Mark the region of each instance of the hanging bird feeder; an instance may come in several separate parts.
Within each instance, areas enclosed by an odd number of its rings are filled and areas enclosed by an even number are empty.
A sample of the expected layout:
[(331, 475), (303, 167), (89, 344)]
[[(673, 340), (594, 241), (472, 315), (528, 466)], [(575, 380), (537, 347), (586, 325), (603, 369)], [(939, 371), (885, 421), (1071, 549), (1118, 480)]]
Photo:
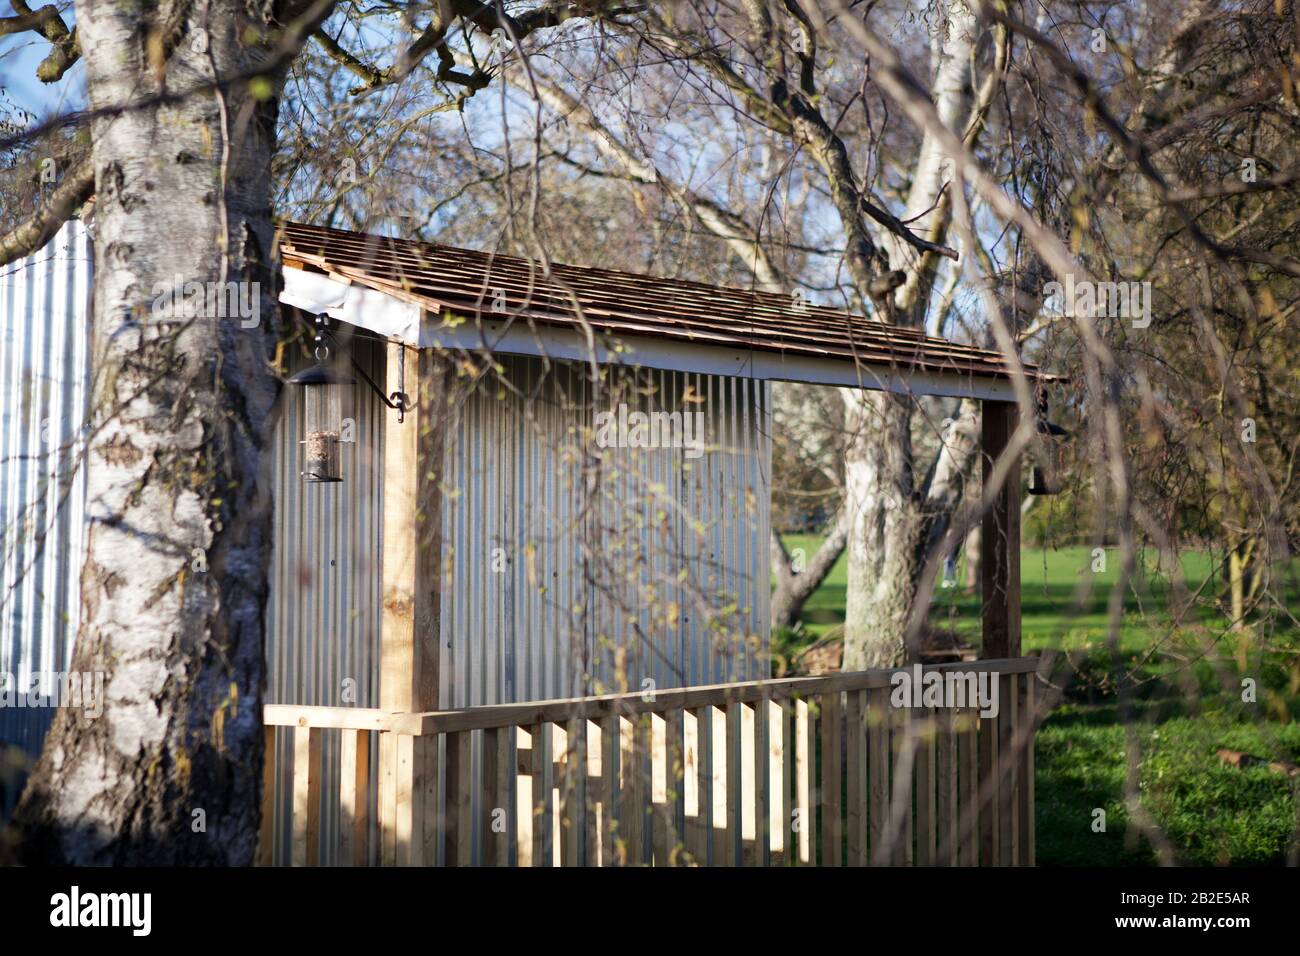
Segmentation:
[(1034, 463), (1031, 473), (1031, 479), (1027, 490), (1030, 495), (1042, 496), (1059, 494), (1061, 489), (1060, 480), (1060, 470), (1062, 451), (1062, 440), (1071, 434), (1066, 429), (1046, 419), (1046, 400), (1041, 400), (1037, 429), (1042, 440), (1043, 452), (1042, 461)]
[(304, 436), (300, 443), (304, 450), (304, 464), (301, 476), (308, 482), (342, 482), (340, 442), (345, 415), (345, 404), (356, 381), (352, 376), (334, 366), (330, 361), (330, 350), (325, 341), (327, 316), (322, 315), (316, 317), (315, 354), (317, 364), (288, 378), (287, 384), (303, 388), (305, 403)]
[[(304, 467), (301, 475), (306, 482), (342, 482), (340, 445), (348, 412), (347, 404), (358, 381), (330, 360), (331, 351), (327, 342), (329, 317), (325, 312), (315, 316), (314, 354), (317, 364), (288, 378), (285, 384), (302, 387), (305, 399), (304, 436), (300, 442), (304, 447)], [(399, 424), (405, 421), (405, 413), (412, 408), (411, 398), (403, 391), (405, 375), (405, 349), (399, 355), (398, 390), (387, 397), (354, 357), (349, 356), (352, 365), (367, 385), (386, 406), (397, 411)]]

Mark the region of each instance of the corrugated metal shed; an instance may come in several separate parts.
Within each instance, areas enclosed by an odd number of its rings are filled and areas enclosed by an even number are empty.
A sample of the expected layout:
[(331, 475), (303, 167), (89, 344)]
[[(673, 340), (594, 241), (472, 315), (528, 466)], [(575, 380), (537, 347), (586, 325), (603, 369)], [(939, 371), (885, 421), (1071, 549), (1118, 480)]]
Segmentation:
[[(609, 692), (620, 687), (668, 687), (752, 678), (765, 672), (769, 613), (768, 504), (770, 498), (769, 385), (753, 380), (605, 366), (603, 381), (592, 384), (587, 366), (500, 355), (497, 370), (465, 399), (449, 441), (444, 472), (441, 706), (458, 707)], [(632, 412), (700, 415), (702, 428), (698, 458), (685, 447), (598, 448), (595, 415), (622, 405)]]
[[(12, 676), (21, 692), (28, 691), (30, 675), (64, 671), (69, 661), (79, 619), (78, 582), (84, 547), (85, 473), (78, 468), (90, 395), (90, 297), (94, 255), (85, 226), (73, 219), (39, 253), (0, 269), (0, 664), (0, 674)], [(11, 744), (30, 752), (37, 749), (53, 717), (49, 708), (0, 707), (0, 744)]]

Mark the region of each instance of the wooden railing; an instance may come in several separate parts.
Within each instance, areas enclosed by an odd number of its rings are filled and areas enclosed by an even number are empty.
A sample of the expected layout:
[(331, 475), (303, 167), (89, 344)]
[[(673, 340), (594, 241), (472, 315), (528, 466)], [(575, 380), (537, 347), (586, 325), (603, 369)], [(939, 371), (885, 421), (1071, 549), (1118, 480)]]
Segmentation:
[(1034, 860), (1033, 734), (1036, 727), (1034, 658), (925, 667), (924, 674), (980, 674), (998, 685), (998, 714), (981, 718), (977, 706), (894, 707), (889, 670), (407, 714), (368, 709), (267, 705), (266, 793), (259, 858), (263, 865), (338, 863), (360, 865), (1032, 865)]

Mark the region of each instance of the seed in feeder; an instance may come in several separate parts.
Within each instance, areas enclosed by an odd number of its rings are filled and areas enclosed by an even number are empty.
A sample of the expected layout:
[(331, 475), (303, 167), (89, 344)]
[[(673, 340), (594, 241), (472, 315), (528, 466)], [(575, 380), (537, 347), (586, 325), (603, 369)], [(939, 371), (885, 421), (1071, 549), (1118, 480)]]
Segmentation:
[(308, 461), (313, 462), (328, 461), (331, 457), (332, 450), (339, 437), (339, 433), (335, 431), (317, 431), (309, 434), (305, 442), (306, 446), (306, 456)]

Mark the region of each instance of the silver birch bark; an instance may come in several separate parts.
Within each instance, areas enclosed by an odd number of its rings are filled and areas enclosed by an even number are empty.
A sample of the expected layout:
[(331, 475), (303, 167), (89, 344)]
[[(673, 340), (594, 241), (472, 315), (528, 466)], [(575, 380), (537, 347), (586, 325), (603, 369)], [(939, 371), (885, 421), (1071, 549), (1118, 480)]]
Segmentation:
[[(103, 672), (106, 704), (98, 720), (71, 709), (60, 710), (17, 813), (29, 861), (83, 864), (249, 864), (256, 848), (262, 773), (263, 638), (271, 523), (268, 448), (278, 384), (271, 365), (277, 322), (269, 184), (280, 72), (214, 89), (213, 77), (250, 77), (268, 65), (271, 7), (223, 0), (138, 5), (102, 0), (78, 0), (77, 17), (91, 109), (104, 110), (92, 127), (95, 183), (94, 402), (87, 452), (90, 528), (81, 588), (82, 620), (72, 669)], [(206, 297), (196, 317), (167, 317), (158, 310), (158, 294), (178, 283), (256, 283), (257, 324)]]

